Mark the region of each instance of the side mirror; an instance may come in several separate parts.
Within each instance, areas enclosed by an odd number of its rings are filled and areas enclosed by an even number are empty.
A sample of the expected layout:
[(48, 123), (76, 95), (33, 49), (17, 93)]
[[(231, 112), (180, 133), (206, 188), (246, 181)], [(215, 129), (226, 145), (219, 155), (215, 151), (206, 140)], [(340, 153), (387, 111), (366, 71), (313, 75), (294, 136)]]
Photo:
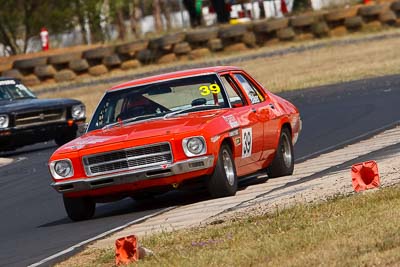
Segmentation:
[(243, 103), (233, 103), (232, 106), (234, 108), (243, 107)]

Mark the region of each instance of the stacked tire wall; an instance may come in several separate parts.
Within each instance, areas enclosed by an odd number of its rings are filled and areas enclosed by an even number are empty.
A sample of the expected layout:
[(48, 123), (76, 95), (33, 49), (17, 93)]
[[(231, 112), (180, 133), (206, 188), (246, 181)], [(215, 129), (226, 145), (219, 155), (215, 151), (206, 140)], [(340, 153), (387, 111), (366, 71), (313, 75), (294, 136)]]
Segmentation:
[(74, 81), (80, 78), (96, 77), (104, 75), (114, 70), (126, 70), (138, 68), (143, 65), (171, 63), (177, 61), (193, 60), (209, 56), (213, 53), (241, 51), (257, 47), (265, 46), (275, 43), (345, 35), (349, 33), (360, 31), (374, 31), (386, 27), (400, 27), (400, 1), (370, 5), (354, 6), (347, 8), (274, 19), (255, 21), (247, 24), (225, 25), (167, 34), (161, 37), (148, 40), (139, 40), (122, 44), (98, 47), (79, 52), (73, 52), (15, 60), (12, 64), (8, 64), (9, 68), (1, 70), (1, 76), (19, 78), (24, 83), (30, 86), (40, 85), (41, 83)]

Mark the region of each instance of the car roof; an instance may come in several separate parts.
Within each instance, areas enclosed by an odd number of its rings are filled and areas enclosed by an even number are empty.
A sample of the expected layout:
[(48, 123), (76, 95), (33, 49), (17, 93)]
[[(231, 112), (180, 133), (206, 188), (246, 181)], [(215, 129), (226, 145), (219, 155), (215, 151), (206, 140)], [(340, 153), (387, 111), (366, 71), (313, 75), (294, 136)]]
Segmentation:
[(107, 90), (112, 91), (122, 89), (133, 87), (160, 81), (169, 80), (173, 79), (194, 76), (204, 74), (219, 73), (225, 71), (241, 70), (242, 69), (234, 66), (217, 66), (213, 67), (198, 68), (181, 71), (171, 72), (163, 74), (137, 79), (125, 83), (119, 84)]

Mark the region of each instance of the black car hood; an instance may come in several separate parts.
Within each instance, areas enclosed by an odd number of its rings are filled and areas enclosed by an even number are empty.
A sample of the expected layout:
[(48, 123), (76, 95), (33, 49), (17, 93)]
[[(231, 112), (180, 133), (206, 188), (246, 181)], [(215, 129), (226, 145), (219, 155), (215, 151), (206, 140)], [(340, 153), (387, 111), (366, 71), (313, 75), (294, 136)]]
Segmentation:
[(17, 112), (31, 110), (39, 110), (53, 108), (59, 108), (67, 106), (73, 106), (71, 105), (81, 104), (81, 102), (77, 100), (69, 99), (20, 99), (22, 100), (4, 101), (0, 101), (0, 113), (7, 112)]

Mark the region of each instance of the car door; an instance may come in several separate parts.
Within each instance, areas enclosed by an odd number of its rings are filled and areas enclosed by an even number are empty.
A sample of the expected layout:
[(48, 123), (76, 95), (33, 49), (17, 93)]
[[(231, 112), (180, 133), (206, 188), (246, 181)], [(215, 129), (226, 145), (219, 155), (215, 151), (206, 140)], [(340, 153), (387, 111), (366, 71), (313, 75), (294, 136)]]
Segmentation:
[(252, 78), (243, 72), (237, 72), (233, 74), (233, 75), (241, 87), (247, 97), (250, 104), (253, 115), (258, 122), (262, 125), (263, 133), (262, 137), (257, 140), (253, 140), (253, 147), (258, 150), (264, 151), (259, 159), (266, 159), (274, 153), (275, 149), (275, 141), (277, 134), (277, 122), (274, 110), (275, 108), (269, 97), (256, 83), (252, 81)]
[(256, 115), (257, 108), (251, 103), (239, 82), (235, 78), (233, 73), (229, 74), (221, 75), (221, 80), (227, 92), (231, 105), (234, 110), (233, 115), (238, 123), (240, 128), (240, 155), (236, 158), (235, 162), (238, 168), (239, 167), (252, 164), (260, 160), (263, 152), (262, 148), (263, 130), (263, 124), (259, 116)]

